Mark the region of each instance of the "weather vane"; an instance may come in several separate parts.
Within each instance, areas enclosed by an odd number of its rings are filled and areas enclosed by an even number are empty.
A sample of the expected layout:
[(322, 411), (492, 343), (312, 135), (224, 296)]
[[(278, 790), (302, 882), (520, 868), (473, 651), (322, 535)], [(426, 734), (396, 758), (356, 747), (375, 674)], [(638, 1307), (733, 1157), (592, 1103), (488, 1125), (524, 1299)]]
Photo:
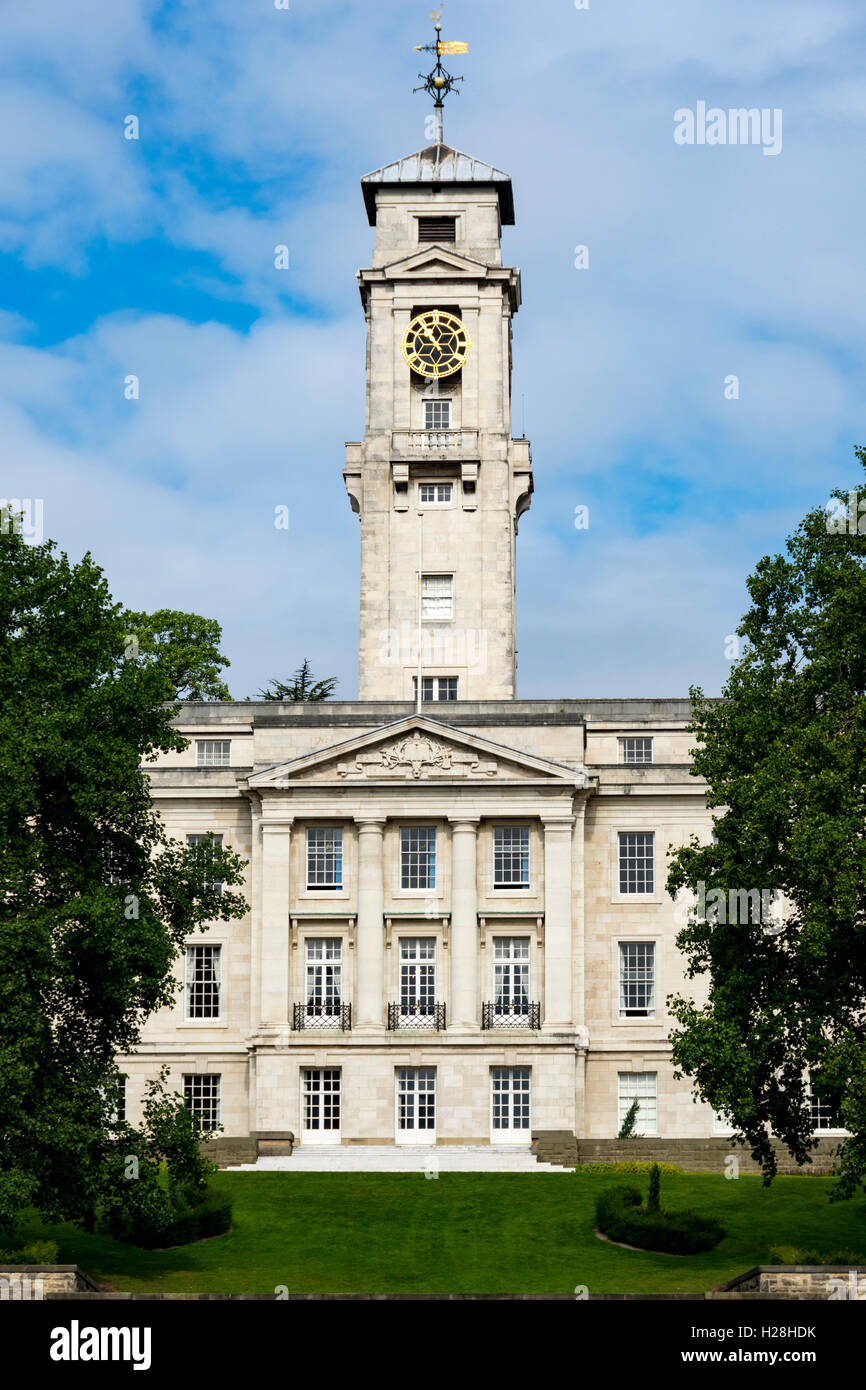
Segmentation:
[(444, 98), (452, 91), (459, 91), (454, 84), (464, 81), (463, 76), (453, 77), (442, 65), (441, 59), (443, 55), (454, 55), (468, 52), (469, 44), (458, 41), (445, 41), (441, 39), (441, 17), (442, 9), (440, 5), (439, 11), (430, 11), (430, 18), (433, 22), (437, 37), (435, 43), (415, 47), (414, 51), (434, 53), (437, 59), (435, 67), (429, 74), (418, 74), (423, 79), (422, 86), (414, 88), (413, 92), (424, 90), (433, 97), (436, 123), (436, 143), (443, 144), (443, 116)]

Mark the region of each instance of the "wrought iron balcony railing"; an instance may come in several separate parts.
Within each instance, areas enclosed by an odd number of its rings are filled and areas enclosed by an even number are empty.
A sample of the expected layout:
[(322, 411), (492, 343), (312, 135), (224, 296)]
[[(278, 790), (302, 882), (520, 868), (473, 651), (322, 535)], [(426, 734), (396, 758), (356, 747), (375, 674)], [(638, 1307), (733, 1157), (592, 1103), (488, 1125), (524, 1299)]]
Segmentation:
[(351, 1031), (352, 1004), (339, 1004), (333, 1003), (323, 1004), (304, 1002), (294, 1003), (293, 1026), (295, 1030)]
[(514, 1029), (538, 1030), (540, 1026), (540, 1002), (528, 1002), (521, 1004), (486, 1002), (482, 1004), (482, 1030)]
[(406, 1005), (398, 1003), (389, 1003), (387, 1010), (387, 1027), (389, 1031), (415, 1030), (442, 1031), (446, 1028), (446, 1005), (440, 1002), (426, 1004)]

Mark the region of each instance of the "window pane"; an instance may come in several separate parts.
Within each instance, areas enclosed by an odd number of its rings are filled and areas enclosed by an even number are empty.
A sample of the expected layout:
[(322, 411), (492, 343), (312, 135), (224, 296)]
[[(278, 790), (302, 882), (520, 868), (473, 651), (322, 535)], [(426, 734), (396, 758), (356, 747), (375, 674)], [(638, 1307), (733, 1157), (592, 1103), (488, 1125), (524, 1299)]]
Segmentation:
[(194, 1114), (198, 1116), (203, 1128), (207, 1130), (213, 1130), (219, 1127), (220, 1119), (220, 1076), (212, 1074), (188, 1074), (183, 1077), (185, 1102)]
[[(213, 846), (221, 846), (223, 842), (223, 834), (214, 834), (210, 836), (202, 834), (187, 835), (187, 845), (191, 848), (197, 848), (196, 860), (207, 870), (214, 863)], [(222, 882), (206, 875), (204, 882), (206, 887), (215, 889), (218, 893), (222, 893)]]
[(221, 949), (220, 945), (192, 945), (187, 947), (186, 960), (186, 980), (187, 1018), (218, 1018), (220, 1014), (220, 983)]
[(525, 1015), (529, 1013), (530, 993), (530, 944), (528, 938), (512, 938), (496, 937), (494, 941), (494, 1011), (496, 1015)]
[(654, 836), (652, 832), (620, 832), (619, 837), (619, 890), (621, 894), (651, 894), (654, 890)]
[(342, 1002), (342, 940), (338, 938), (308, 939), (306, 941), (306, 1015), (311, 1018), (340, 1016)]
[(342, 887), (342, 871), (343, 833), (341, 828), (327, 827), (316, 827), (307, 829), (307, 887), (337, 889)]
[(494, 827), (494, 887), (527, 887), (529, 883), (529, 828), (526, 826)]
[(651, 1015), (654, 1010), (654, 943), (620, 942), (620, 1013), (622, 1017)]
[(304, 1127), (308, 1130), (335, 1131), (340, 1129), (340, 1092), (341, 1072), (339, 1068), (324, 1068), (322, 1069), (304, 1069), (303, 1074), (304, 1106)]
[[(449, 429), (451, 424), (451, 401), (448, 399), (424, 400), (424, 429)], [(450, 489), (451, 484), (444, 485)]]
[(451, 620), (453, 613), (453, 575), (422, 575), (422, 618), (429, 620)]
[(621, 755), (623, 763), (634, 764), (653, 763), (653, 739), (649, 737), (625, 737), (620, 740)]
[(638, 1099), (639, 1105), (635, 1133), (657, 1133), (657, 1073), (619, 1073), (618, 1081), (619, 1126), (623, 1122), (634, 1100)]
[(196, 740), (196, 758), (197, 766), (230, 766), (231, 740)]
[(401, 938), (400, 943), (400, 1013), (404, 1016), (429, 1017), (435, 1013), (435, 938)]
[(417, 888), (428, 889), (435, 888), (435, 846), (436, 832), (434, 827), (401, 827), (401, 886), (405, 889)]

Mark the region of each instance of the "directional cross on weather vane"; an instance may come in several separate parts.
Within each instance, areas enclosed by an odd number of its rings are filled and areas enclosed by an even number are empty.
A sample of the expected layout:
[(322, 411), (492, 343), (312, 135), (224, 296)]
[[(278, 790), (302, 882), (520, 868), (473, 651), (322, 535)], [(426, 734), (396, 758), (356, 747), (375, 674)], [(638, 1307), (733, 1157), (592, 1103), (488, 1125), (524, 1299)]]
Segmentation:
[(443, 112), (444, 98), (452, 91), (459, 91), (454, 84), (464, 81), (463, 76), (453, 77), (442, 65), (441, 59), (443, 55), (461, 54), (468, 52), (468, 44), (458, 41), (445, 41), (441, 39), (441, 5), (439, 11), (431, 11), (430, 17), (433, 21), (437, 37), (434, 43), (415, 47), (414, 51), (434, 53), (437, 60), (434, 69), (428, 74), (418, 74), (423, 79), (422, 86), (414, 88), (413, 92), (424, 90), (433, 97), (436, 116), (437, 143), (443, 143)]

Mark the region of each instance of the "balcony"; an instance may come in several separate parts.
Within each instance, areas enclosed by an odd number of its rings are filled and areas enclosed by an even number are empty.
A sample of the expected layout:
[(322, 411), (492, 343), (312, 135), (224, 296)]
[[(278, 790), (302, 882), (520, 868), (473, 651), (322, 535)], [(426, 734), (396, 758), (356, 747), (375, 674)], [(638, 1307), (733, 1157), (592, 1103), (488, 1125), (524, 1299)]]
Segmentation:
[(333, 1031), (351, 1031), (351, 1004), (329, 1003), (295, 1002), (293, 1013), (293, 1029), (298, 1030)]
[(482, 1004), (482, 1030), (519, 1030), (536, 1031), (541, 1027), (540, 1002), (510, 1003), (499, 1003), (487, 1002)]
[(432, 429), (415, 431), (392, 431), (391, 442), (392, 458), (414, 460), (430, 458), (444, 458), (453, 459), (478, 457), (478, 435), (476, 430), (444, 429)]
[(406, 1005), (397, 1003), (389, 1003), (387, 1007), (387, 1031), (444, 1031), (446, 1026), (446, 1005), (441, 1002), (428, 1002), (430, 1003)]

